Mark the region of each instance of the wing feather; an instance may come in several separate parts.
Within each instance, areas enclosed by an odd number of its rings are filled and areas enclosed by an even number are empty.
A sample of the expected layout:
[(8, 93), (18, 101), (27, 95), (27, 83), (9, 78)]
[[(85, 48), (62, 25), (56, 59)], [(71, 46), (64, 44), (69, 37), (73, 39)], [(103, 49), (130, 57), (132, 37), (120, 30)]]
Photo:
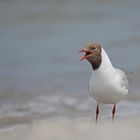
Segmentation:
[(121, 82), (121, 86), (122, 86), (128, 89), (129, 87), (129, 82), (128, 82), (126, 74), (121, 70), (120, 69), (116, 69), (116, 70), (121, 76), (121, 80), (122, 78)]

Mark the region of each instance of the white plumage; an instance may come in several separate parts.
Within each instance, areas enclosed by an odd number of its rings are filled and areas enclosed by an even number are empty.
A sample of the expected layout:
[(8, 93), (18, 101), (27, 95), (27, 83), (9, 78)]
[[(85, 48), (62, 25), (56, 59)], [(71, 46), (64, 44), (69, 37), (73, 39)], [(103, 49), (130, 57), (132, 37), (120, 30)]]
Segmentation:
[(91, 77), (89, 85), (89, 93), (91, 97), (95, 99), (98, 103), (111, 104), (115, 104), (120, 101), (123, 100), (128, 93), (128, 81), (124, 72), (119, 69), (114, 68), (111, 63), (108, 56), (103, 48), (102, 49), (101, 55), (102, 59), (102, 62), (100, 66), (97, 70), (93, 71)]

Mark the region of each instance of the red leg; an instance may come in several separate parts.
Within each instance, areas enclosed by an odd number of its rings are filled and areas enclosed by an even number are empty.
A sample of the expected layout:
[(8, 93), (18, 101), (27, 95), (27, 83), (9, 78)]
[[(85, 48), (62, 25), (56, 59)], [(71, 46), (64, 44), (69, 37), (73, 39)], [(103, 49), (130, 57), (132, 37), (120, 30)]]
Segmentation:
[(97, 104), (96, 111), (96, 122), (97, 124), (99, 113), (99, 104)]
[(114, 106), (112, 110), (112, 122), (114, 119), (115, 114), (116, 110), (116, 104), (114, 104)]

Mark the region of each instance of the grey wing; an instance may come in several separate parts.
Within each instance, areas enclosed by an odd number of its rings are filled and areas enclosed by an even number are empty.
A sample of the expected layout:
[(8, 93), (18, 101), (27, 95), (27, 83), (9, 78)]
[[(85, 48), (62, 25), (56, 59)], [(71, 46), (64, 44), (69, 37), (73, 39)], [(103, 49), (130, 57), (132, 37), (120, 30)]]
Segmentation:
[(126, 74), (121, 70), (120, 69), (116, 69), (116, 70), (121, 76), (122, 81), (121, 86), (125, 87), (127, 90), (129, 87), (129, 82), (128, 82)]

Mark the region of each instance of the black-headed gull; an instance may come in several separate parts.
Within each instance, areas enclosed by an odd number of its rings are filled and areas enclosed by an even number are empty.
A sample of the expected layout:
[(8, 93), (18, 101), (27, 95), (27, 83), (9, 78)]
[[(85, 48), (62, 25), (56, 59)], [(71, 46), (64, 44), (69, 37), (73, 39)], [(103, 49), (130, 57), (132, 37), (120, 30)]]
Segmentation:
[(128, 96), (128, 81), (125, 74), (122, 70), (114, 68), (107, 54), (100, 44), (96, 43), (88, 43), (84, 49), (79, 52), (85, 52), (85, 55), (80, 58), (80, 60), (86, 59), (91, 64), (92, 68), (92, 73), (91, 78), (89, 84), (89, 93), (91, 97), (97, 101), (96, 114), (96, 121), (97, 123), (99, 112), (99, 105), (100, 103), (107, 104), (113, 104), (112, 115), (112, 119), (113, 121), (116, 109), (116, 104), (126, 98), (125, 97), (127, 94)]

